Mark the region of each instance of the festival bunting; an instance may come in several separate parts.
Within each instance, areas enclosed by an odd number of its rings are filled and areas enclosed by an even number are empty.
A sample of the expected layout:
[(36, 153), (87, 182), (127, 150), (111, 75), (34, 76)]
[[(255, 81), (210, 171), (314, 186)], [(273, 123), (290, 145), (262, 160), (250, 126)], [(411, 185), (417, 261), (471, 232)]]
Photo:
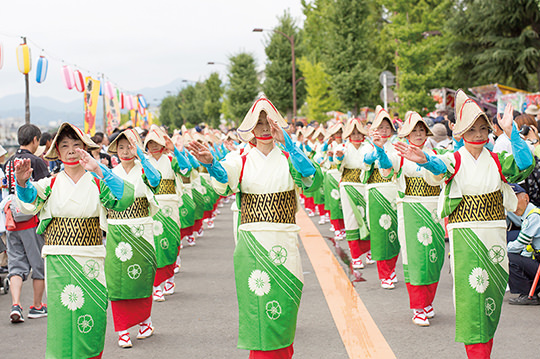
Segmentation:
[(119, 127), (120, 123), (121, 116), (120, 111), (120, 106), (116, 95), (111, 98), (107, 97), (109, 96), (104, 96), (106, 110), (107, 124), (107, 135), (110, 135), (114, 129)]
[(84, 94), (84, 106), (85, 110), (84, 129), (85, 133), (89, 134), (92, 136), (96, 133), (96, 118), (97, 106), (99, 97), (100, 81), (94, 79), (89, 76), (85, 78), (86, 86)]

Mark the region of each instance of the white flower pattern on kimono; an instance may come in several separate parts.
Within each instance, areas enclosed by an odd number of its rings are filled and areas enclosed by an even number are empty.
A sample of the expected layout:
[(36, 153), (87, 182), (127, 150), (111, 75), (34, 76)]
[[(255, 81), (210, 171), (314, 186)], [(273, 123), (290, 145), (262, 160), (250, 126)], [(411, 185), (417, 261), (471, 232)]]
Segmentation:
[(287, 251), (284, 247), (279, 245), (276, 245), (272, 247), (272, 248), (269, 252), (269, 256), (272, 262), (276, 265), (280, 265), (284, 264), (287, 259)]
[(269, 318), (273, 320), (275, 320), (279, 318), (282, 312), (282, 309), (279, 303), (279, 302), (274, 300), (266, 303), (266, 313)]
[(85, 275), (88, 279), (94, 279), (98, 277), (100, 273), (100, 266), (98, 262), (92, 259), (86, 261), (83, 267), (83, 271)]
[(89, 332), (93, 329), (94, 323), (92, 316), (88, 314), (84, 315), (82, 315), (78, 317), (77, 322), (78, 329), (81, 333), (85, 334)]
[(419, 229), (417, 234), (417, 238), (419, 242), (425, 246), (427, 246), (432, 243), (432, 232), (430, 228), (424, 226)]
[(122, 262), (124, 262), (132, 258), (133, 254), (133, 252), (132, 248), (130, 244), (126, 242), (120, 242), (116, 248), (115, 250), (115, 254), (118, 259)]
[(167, 239), (168, 238), (163, 238), (160, 240), (160, 244), (162, 248), (163, 249), (167, 249), (169, 247), (169, 243)]
[(130, 278), (134, 280), (138, 279), (140, 276), (142, 272), (140, 265), (136, 264), (132, 264), (134, 265), (130, 265), (127, 269), (127, 273), (129, 277)]
[(132, 234), (136, 237), (142, 237), (144, 234), (144, 225), (140, 224), (142, 225), (135, 225), (131, 226), (131, 230)]
[(437, 262), (438, 258), (437, 252), (435, 248), (432, 248), (429, 252), (429, 259), (431, 263), (433, 263)]
[(271, 288), (270, 279), (267, 273), (263, 271), (258, 270), (254, 270), (249, 277), (248, 282), (249, 289), (253, 292), (258, 296), (262, 296), (268, 294)]
[(153, 230), (155, 235), (159, 236), (159, 235), (163, 234), (163, 226), (162, 222), (158, 221), (154, 221)]
[(74, 311), (81, 308), (84, 304), (84, 293), (80, 287), (72, 284), (67, 284), (64, 288), (60, 296), (61, 301), (63, 305), (69, 309), (69, 310)]
[[(166, 217), (171, 217), (173, 213), (173, 211), (172, 207), (168, 206), (164, 206), (162, 210), (163, 215)], [(180, 204), (179, 206), (181, 206)]]
[(471, 287), (479, 293), (484, 293), (489, 285), (489, 276), (487, 271), (482, 268), (478, 267), (474, 268), (469, 276), (469, 283)]
[(391, 226), (392, 224), (392, 220), (389, 214), (382, 214), (379, 220), (379, 224), (384, 230), (388, 230)]
[(338, 190), (336, 189), (332, 189), (331, 193), (331, 197), (336, 200), (339, 200), (340, 196), (340, 194)]
[(485, 314), (488, 316), (490, 316), (495, 312), (496, 308), (496, 304), (494, 299), (490, 297), (489, 297), (485, 299)]
[(181, 216), (184, 217), (188, 216), (188, 212), (187, 208), (182, 208), (181, 211)]

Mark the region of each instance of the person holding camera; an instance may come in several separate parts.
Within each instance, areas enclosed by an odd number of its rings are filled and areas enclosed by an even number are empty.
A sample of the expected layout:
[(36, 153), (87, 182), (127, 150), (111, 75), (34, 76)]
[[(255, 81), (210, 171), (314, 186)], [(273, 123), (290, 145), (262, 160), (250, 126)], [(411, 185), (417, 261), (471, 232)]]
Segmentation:
[(533, 204), (529, 202), (529, 197), (525, 190), (520, 186), (516, 184), (511, 185), (518, 199), (518, 205), (514, 214), (521, 218), (521, 229), (518, 236), (515, 240), (508, 243), (509, 275), (509, 282), (510, 292), (520, 296), (509, 299), (509, 304), (516, 305), (540, 305), (540, 299), (538, 295), (540, 288), (539, 286), (531, 299), (528, 295), (532, 284), (539, 266), (538, 260), (532, 258), (531, 252), (526, 249), (530, 244), (534, 250), (540, 249), (540, 209)]

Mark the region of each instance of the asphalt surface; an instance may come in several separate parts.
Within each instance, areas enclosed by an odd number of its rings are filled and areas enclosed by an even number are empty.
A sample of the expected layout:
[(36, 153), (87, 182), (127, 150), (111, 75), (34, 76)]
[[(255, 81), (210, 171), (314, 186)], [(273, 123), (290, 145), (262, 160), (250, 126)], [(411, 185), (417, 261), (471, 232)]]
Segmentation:
[[(216, 219), (214, 229), (206, 230), (203, 238), (197, 240), (197, 246), (182, 249), (182, 269), (176, 278), (177, 292), (162, 303), (154, 303), (152, 317), (156, 330), (154, 336), (143, 341), (135, 340), (137, 328), (130, 329), (134, 348), (124, 349), (117, 347), (117, 338), (109, 311), (105, 348), (103, 358), (154, 358), (158, 357), (177, 358), (248, 358), (248, 351), (236, 349), (238, 318), (232, 259), (234, 248), (232, 234), (232, 214), (227, 206), (220, 209), (222, 213)], [(375, 265), (367, 266), (362, 272), (366, 282), (356, 283), (356, 290), (397, 357), (401, 359), (424, 358), (466, 358), (462, 343), (454, 343), (454, 312), (452, 300), (452, 282), (447, 261), (444, 265), (437, 295), (434, 304), (436, 315), (427, 329), (413, 325), (400, 260), (396, 271), (400, 281), (394, 290), (384, 290), (380, 288)], [(305, 284), (299, 314), (294, 358), (348, 358), (347, 352), (337, 330), (310, 262), (300, 242), (303, 263)], [(535, 343), (540, 339), (539, 330), (540, 307), (512, 306), (508, 304), (509, 293), (507, 293), (498, 330), (495, 337), (492, 358), (540, 358)], [(14, 325), (9, 322), (11, 295), (0, 295), (0, 340), (4, 344), (0, 350), (0, 359), (44, 358), (46, 343), (46, 319), (28, 319), (23, 323)], [(31, 282), (26, 282), (23, 287), (23, 305), (25, 317), (32, 300)], [(317, 226), (323, 236), (330, 236), (329, 224)], [(347, 242), (338, 242), (342, 248), (347, 249)]]

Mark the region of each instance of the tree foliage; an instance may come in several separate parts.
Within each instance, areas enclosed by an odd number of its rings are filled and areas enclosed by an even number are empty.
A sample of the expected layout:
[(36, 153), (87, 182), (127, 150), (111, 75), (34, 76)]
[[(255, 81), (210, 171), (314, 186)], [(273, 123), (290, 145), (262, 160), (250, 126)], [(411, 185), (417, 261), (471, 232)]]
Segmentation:
[(221, 98), (223, 94), (223, 89), (221, 80), (218, 73), (214, 72), (209, 77), (204, 84), (204, 113), (207, 117), (207, 121), (213, 128), (217, 128), (219, 124), (221, 112)]
[(242, 120), (257, 96), (260, 86), (257, 74), (254, 57), (250, 54), (246, 53), (240, 53), (230, 57), (230, 65), (228, 77), (229, 81), (229, 85), (225, 92), (226, 97), (222, 108), (226, 118), (238, 123)]
[(181, 116), (180, 109), (178, 106), (178, 97), (170, 95), (164, 98), (161, 103), (160, 108), (160, 113), (159, 117), (161, 124), (166, 126), (170, 128), (181, 127)]

